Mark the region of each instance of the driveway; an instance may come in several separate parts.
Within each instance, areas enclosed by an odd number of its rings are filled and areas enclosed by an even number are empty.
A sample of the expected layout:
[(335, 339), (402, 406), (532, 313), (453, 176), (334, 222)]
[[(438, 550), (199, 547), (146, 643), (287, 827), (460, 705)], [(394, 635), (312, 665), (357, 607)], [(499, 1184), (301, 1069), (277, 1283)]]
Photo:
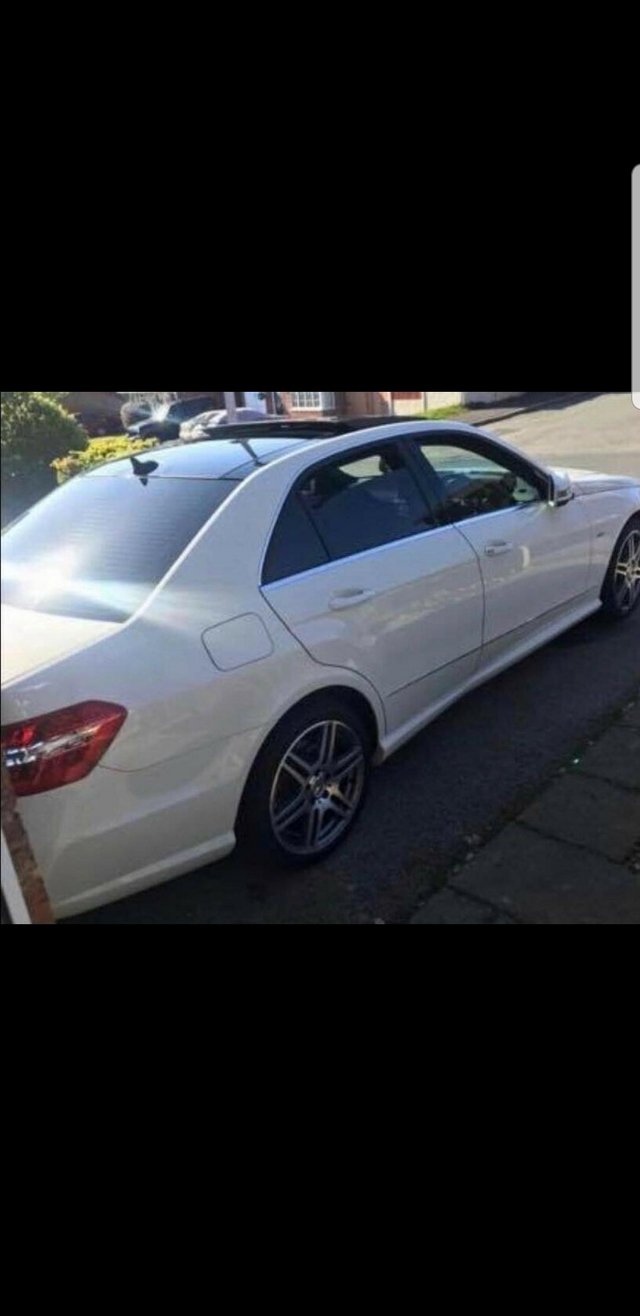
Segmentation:
[[(121, 903), (73, 920), (77, 923), (360, 923), (409, 921), (443, 873), (468, 853), (470, 837), (483, 837), (522, 810), (551, 773), (567, 761), (578, 744), (598, 732), (637, 691), (640, 678), (640, 611), (627, 625), (610, 625), (600, 617), (593, 618), (458, 704), (374, 774), (370, 800), (357, 829), (341, 851), (319, 867), (295, 876), (247, 867), (236, 857)], [(569, 408), (516, 417), (491, 427), (532, 455), (560, 466), (584, 466), (640, 475), (640, 415), (627, 395), (602, 395)]]

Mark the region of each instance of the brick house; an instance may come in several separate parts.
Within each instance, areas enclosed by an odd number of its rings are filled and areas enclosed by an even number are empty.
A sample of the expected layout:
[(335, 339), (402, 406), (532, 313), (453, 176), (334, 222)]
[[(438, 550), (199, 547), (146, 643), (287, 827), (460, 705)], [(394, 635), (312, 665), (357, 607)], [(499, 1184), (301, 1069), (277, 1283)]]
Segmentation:
[(519, 396), (519, 393), (424, 392), (336, 392), (332, 393), (281, 393), (287, 410), (292, 415), (308, 418), (326, 415), (354, 416), (359, 415), (391, 415), (400, 416), (420, 414), (426, 410), (448, 406), (494, 404), (504, 399)]

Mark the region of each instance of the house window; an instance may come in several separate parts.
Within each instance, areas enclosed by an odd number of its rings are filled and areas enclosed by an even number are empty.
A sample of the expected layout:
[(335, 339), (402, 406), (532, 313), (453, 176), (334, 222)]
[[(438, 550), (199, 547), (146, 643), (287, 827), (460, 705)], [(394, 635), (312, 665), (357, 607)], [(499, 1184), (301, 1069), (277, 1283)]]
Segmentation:
[(291, 395), (291, 400), (292, 409), (297, 410), (322, 410), (322, 393), (318, 392), (293, 392)]

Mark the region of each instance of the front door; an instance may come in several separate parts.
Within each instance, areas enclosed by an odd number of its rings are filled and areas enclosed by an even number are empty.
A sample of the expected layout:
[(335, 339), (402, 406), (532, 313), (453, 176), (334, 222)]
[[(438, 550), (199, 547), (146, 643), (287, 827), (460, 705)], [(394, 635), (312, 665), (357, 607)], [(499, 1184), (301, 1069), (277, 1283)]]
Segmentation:
[(484, 580), (486, 599), (484, 643), (491, 653), (500, 642), (546, 625), (555, 616), (576, 607), (589, 588), (591, 552), (591, 525), (579, 498), (561, 507), (550, 507), (544, 474), (507, 450), (482, 438), (452, 435), (450, 441), (438, 438), (419, 444), (430, 475), (449, 520), (455, 524), (476, 552)]

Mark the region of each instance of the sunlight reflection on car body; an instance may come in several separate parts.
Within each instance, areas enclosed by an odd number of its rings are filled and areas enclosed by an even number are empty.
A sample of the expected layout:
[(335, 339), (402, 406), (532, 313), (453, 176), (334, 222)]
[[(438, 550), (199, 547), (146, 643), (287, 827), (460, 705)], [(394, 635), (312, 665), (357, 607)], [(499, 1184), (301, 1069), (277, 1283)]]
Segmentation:
[(112, 614), (114, 620), (125, 620), (138, 611), (148, 595), (148, 586), (142, 583), (137, 587), (128, 582), (116, 580), (96, 580), (77, 574), (81, 568), (76, 554), (66, 550), (56, 557), (44, 559), (32, 564), (2, 561), (2, 579), (20, 586), (22, 597), (21, 606), (37, 607), (46, 612), (48, 602), (52, 613), (57, 612), (56, 600), (63, 597), (67, 608), (69, 599), (75, 599), (79, 604), (98, 605)]

